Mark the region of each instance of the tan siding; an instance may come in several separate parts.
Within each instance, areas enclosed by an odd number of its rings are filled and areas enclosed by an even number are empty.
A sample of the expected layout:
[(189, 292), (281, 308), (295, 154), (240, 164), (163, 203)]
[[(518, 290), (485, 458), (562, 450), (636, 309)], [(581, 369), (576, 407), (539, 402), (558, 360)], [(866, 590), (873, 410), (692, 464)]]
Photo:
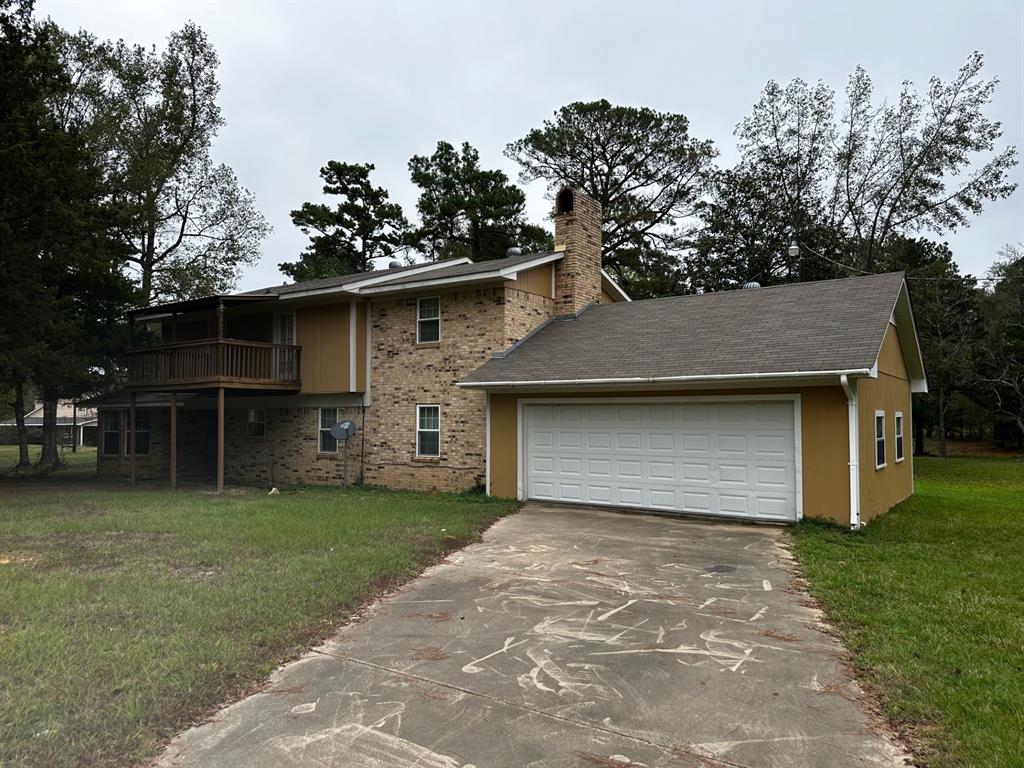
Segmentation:
[(543, 265), (518, 273), (516, 280), (511, 282), (510, 287), (530, 293), (552, 298), (552, 264), (544, 264)]
[(348, 392), (349, 388), (349, 307), (347, 303), (298, 308), (296, 312), (296, 326), (297, 342), (301, 347), (301, 374), (303, 394)]
[(357, 307), (356, 348), (356, 390), (366, 392), (367, 372), (367, 365), (366, 333), (368, 310), (368, 304), (362, 304)]
[(889, 324), (880, 352), (878, 362), (878, 369), (880, 373), (885, 373), (906, 381), (910, 379), (904, 358), (902, 349), (895, 326)]
[[(844, 525), (849, 522), (848, 428), (846, 399), (840, 387), (807, 387), (793, 390), (767, 389), (752, 389), (721, 391), (666, 391), (608, 394), (607, 397), (650, 397), (711, 395), (715, 396), (738, 395), (755, 397), (759, 394), (799, 394), (801, 398), (801, 425), (803, 485), (803, 507), (805, 517), (827, 518)], [(519, 400), (543, 397), (597, 397), (602, 395), (593, 392), (558, 395), (547, 394), (536, 395), (491, 394), (491, 493), (496, 496), (515, 497), (517, 490), (517, 413)]]
[[(858, 384), (858, 405), (859, 411), (861, 520), (867, 523), (913, 493), (912, 461), (912, 433), (911, 396), (909, 379), (896, 329), (889, 325), (880, 353), (878, 379), (861, 379)], [(874, 416), (876, 410), (885, 411), (886, 467), (875, 470)], [(902, 411), (904, 418), (904, 460), (897, 464), (895, 458), (895, 411)]]
[(618, 300), (605, 291), (603, 289), (599, 301), (600, 304), (609, 304), (616, 303)]

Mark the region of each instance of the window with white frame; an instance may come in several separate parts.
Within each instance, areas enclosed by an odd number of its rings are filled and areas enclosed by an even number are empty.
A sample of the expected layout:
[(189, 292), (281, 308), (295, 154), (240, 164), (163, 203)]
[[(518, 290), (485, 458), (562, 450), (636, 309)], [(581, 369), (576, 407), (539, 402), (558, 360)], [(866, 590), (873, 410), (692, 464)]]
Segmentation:
[(440, 297), (422, 298), (417, 300), (417, 343), (430, 343), (439, 342), (441, 337), (440, 318)]
[(886, 466), (885, 426), (885, 415), (884, 411), (875, 411), (875, 441), (876, 469), (880, 469)]
[(122, 415), (120, 411), (104, 411), (103, 416), (102, 452), (104, 455), (115, 456), (120, 455), (121, 441), (121, 421)]
[(440, 457), (440, 405), (417, 405), (416, 455), (422, 457)]
[(337, 422), (337, 408), (321, 408), (319, 414), (318, 449), (320, 453), (335, 453), (337, 450), (337, 440), (331, 433), (331, 427)]
[(137, 455), (148, 455), (150, 451), (150, 412), (146, 410), (136, 410), (135, 417), (135, 422), (133, 426), (135, 435), (134, 453)]
[(895, 433), (895, 460), (897, 463), (904, 460), (904, 417), (902, 412), (896, 412), (894, 417)]
[(247, 432), (247, 436), (251, 438), (264, 438), (266, 429), (266, 409), (248, 409)]

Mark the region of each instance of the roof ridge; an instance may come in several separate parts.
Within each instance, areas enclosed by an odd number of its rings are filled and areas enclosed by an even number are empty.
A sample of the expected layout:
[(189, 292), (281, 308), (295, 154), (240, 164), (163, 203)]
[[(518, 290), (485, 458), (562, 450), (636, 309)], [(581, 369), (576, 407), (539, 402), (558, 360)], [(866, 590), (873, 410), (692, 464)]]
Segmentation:
[(653, 297), (644, 299), (634, 299), (629, 302), (615, 302), (611, 304), (598, 304), (599, 307), (609, 307), (631, 305), (641, 305), (671, 300), (692, 299), (703, 297), (730, 294), (739, 294), (744, 295), (754, 291), (760, 292), (781, 289), (790, 289), (798, 287), (861, 280), (866, 278), (887, 277), (898, 275), (905, 276), (905, 271), (892, 271), (894, 272), (876, 273), (838, 278), (829, 278), (818, 280), (778, 284), (749, 289), (738, 288), (700, 293), (677, 294), (670, 296)]

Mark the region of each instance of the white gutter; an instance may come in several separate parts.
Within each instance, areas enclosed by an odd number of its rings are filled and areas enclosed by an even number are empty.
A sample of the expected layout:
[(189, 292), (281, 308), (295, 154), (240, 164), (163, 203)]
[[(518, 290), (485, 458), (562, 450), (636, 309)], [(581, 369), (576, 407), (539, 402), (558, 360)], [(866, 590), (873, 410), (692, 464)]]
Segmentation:
[(518, 273), (539, 266), (564, 258), (564, 253), (559, 252), (549, 254), (506, 268), (449, 277), (443, 277), (431, 278), (425, 275), (423, 280), (412, 282), (388, 282), (382, 285), (358, 289), (354, 292), (362, 294), (372, 294), (413, 290), (423, 288), (440, 287), (470, 282), (496, 279), (511, 280), (515, 279)]
[(859, 443), (857, 385), (855, 380), (851, 382), (846, 374), (840, 376), (840, 382), (847, 396), (848, 410), (849, 458), (850, 477), (849, 482), (850, 512), (850, 530), (859, 530), (861, 525), (860, 512), (859, 471)]
[(343, 285), (297, 291), (279, 294), (279, 300), (285, 301), (293, 299), (336, 293), (358, 293), (360, 288), (366, 287), (447, 267), (462, 265), (473, 262), (467, 257), (459, 259), (427, 263), (392, 274), (387, 274), (387, 270), (367, 273), (365, 279), (350, 282)]
[(665, 376), (553, 380), (470, 382), (458, 382), (457, 386), (465, 388), (505, 388), (553, 386), (606, 385), (714, 381), (770, 381), (803, 378), (813, 378), (857, 376), (871, 376), (871, 369), (857, 369), (826, 371), (803, 371), (772, 373), (756, 373), (725, 375), (716, 374), (700, 375)]

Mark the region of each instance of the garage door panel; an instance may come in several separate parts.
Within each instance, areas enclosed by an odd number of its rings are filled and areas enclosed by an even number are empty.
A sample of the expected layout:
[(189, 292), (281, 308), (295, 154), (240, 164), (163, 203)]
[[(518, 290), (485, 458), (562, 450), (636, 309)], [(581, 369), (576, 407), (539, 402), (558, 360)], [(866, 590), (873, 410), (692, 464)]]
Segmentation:
[(662, 452), (671, 453), (675, 451), (675, 435), (671, 433), (655, 432), (648, 433), (648, 449), (652, 452)]
[(555, 465), (555, 461), (553, 457), (549, 456), (534, 456), (530, 463), (530, 469), (533, 474), (545, 474), (550, 475), (554, 473)]
[(527, 493), (529, 498), (659, 509), (767, 520), (796, 520), (796, 459), (792, 402), (741, 402), (532, 405), (526, 406)]
[(643, 488), (638, 486), (622, 485), (618, 485), (617, 492), (618, 503), (624, 506), (644, 506)]
[(653, 508), (669, 510), (674, 510), (678, 509), (678, 502), (676, 490), (673, 488), (651, 488), (649, 492), (649, 500), (648, 505)]

